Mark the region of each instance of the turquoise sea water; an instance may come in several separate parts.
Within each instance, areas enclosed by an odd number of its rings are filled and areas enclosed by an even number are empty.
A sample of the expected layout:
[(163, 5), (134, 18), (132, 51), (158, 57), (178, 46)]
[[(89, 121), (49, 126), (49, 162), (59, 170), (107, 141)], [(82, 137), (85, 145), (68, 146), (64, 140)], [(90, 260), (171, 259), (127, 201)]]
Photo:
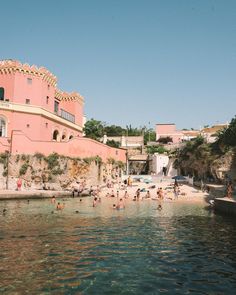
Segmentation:
[[(0, 294), (235, 294), (236, 286), (236, 224), (234, 219), (215, 215), (199, 205), (164, 203), (162, 211), (156, 210), (158, 204), (154, 201), (133, 202), (124, 210), (118, 211), (112, 209), (113, 199), (106, 203), (102, 202), (98, 207), (93, 208), (91, 198), (84, 198), (82, 202), (77, 199), (60, 200), (65, 204), (65, 209), (61, 212), (56, 212), (49, 200), (15, 201), (0, 202)], [(3, 208), (7, 209), (6, 214), (2, 214)]]

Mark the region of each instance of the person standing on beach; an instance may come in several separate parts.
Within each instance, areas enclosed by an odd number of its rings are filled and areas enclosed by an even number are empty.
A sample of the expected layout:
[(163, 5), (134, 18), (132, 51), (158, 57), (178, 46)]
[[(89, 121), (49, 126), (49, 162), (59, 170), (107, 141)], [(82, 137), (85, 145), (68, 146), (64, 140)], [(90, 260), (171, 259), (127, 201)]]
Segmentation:
[(129, 195), (126, 189), (123, 199), (124, 198), (129, 198)]
[(97, 205), (97, 197), (94, 197), (93, 203), (93, 207), (96, 207)]
[(164, 193), (162, 189), (162, 187), (160, 187), (157, 192), (158, 198), (161, 200), (165, 199), (164, 198)]
[(140, 198), (140, 190), (139, 188), (136, 192), (136, 195), (138, 202)]
[(22, 182), (21, 178), (20, 177), (17, 181), (17, 190), (20, 191), (21, 190)]
[(232, 181), (230, 180), (227, 185), (226, 192), (226, 197), (231, 198), (232, 200), (233, 194), (233, 188)]
[(128, 181), (128, 186), (132, 186), (132, 180), (130, 176), (129, 175), (128, 179), (127, 183)]

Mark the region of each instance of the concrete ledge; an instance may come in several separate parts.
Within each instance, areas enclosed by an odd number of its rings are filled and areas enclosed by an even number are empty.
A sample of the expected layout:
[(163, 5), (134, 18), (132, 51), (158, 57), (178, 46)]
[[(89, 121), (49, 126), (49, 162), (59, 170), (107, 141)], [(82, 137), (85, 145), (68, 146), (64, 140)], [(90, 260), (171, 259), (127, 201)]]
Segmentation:
[(231, 215), (235, 215), (236, 217), (236, 201), (234, 199), (224, 198), (215, 198), (214, 203), (215, 206), (214, 207), (216, 211), (226, 214)]
[(15, 191), (3, 190), (5, 191), (0, 191), (0, 201), (3, 200), (11, 200), (30, 199), (39, 199), (50, 198), (54, 195), (56, 197), (71, 197), (72, 195), (73, 194), (69, 191), (45, 191), (41, 190), (37, 191)]

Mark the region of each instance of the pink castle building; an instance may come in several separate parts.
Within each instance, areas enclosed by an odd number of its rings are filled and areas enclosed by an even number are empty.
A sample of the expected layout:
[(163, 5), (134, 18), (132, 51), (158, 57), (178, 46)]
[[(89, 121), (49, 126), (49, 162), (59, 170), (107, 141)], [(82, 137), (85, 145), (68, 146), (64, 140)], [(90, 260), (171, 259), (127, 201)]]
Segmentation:
[(104, 160), (111, 157), (117, 160), (125, 161), (125, 150), (112, 148), (98, 142), (83, 137), (83, 113), (84, 99), (80, 94), (75, 92), (71, 93), (62, 92), (57, 87), (57, 78), (45, 68), (22, 64), (18, 61), (8, 60), (0, 61), (0, 152), (8, 151), (14, 154), (20, 153), (31, 154), (38, 152), (44, 153), (46, 155), (55, 152), (69, 156), (81, 157), (87, 157), (99, 155)]

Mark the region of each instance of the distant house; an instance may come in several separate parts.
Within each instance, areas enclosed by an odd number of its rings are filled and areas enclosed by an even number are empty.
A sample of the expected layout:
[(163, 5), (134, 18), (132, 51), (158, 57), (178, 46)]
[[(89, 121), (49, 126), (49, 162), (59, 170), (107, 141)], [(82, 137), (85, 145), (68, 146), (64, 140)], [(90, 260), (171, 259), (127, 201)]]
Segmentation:
[(182, 142), (183, 135), (182, 131), (176, 130), (176, 125), (173, 123), (170, 123), (166, 124), (156, 124), (156, 141), (158, 141), (162, 138), (167, 138), (167, 137), (171, 138), (173, 144), (179, 143)]
[(133, 149), (138, 148), (143, 148), (144, 142), (144, 137), (142, 136), (110, 136), (104, 135), (102, 139), (101, 139), (104, 144), (108, 143), (106, 142), (112, 140), (119, 143), (121, 148)]
[(226, 128), (228, 128), (228, 124), (226, 123), (224, 124), (220, 124), (214, 125), (210, 127), (208, 127), (201, 129), (200, 133), (206, 140), (209, 143), (215, 142), (217, 138), (217, 133)]
[(199, 136), (200, 135), (200, 131), (198, 130), (183, 130), (181, 131), (183, 135), (182, 140), (185, 141), (189, 141)]
[(217, 133), (222, 130), (228, 127), (228, 124), (219, 124), (204, 128), (200, 130), (181, 130), (181, 131), (176, 129), (176, 125), (173, 123), (169, 124), (156, 124), (156, 141), (158, 141), (162, 138), (167, 138), (167, 137), (171, 138), (173, 144), (177, 144), (182, 142), (191, 140), (199, 136), (199, 135), (203, 136), (206, 140), (206, 141), (210, 143), (215, 141), (217, 138)]

